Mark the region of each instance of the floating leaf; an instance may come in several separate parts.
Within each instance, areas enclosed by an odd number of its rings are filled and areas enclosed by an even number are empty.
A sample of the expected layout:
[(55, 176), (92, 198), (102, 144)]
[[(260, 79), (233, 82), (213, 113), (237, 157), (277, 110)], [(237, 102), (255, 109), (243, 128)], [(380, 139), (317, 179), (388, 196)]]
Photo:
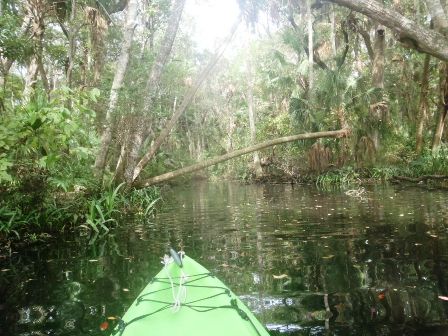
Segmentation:
[(290, 277), (286, 274), (282, 274), (280, 275), (273, 275), (273, 278), (276, 279), (282, 279)]

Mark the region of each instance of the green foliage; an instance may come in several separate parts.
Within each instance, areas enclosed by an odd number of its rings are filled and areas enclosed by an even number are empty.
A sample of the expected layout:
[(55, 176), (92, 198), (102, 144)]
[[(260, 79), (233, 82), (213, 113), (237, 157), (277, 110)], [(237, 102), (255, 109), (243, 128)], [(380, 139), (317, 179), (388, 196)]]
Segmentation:
[(20, 224), (23, 224), (18, 220), (16, 220), (16, 217), (22, 217), (19, 209), (14, 210), (3, 204), (0, 208), (0, 238), (2, 235), (8, 235), (12, 233), (14, 233), (19, 239), (20, 235), (16, 229)]
[(337, 187), (345, 187), (355, 185), (359, 185), (361, 181), (359, 172), (358, 172), (352, 167), (347, 166), (343, 168), (336, 171), (329, 171), (317, 177), (316, 184), (317, 186), (322, 188)]
[[(28, 103), (11, 108), (4, 114), (0, 115), (0, 183), (20, 184), (21, 174), (19, 167), (28, 167), (32, 169), (44, 169), (48, 176), (57, 179), (63, 172), (65, 177), (68, 171), (64, 171), (70, 162), (75, 165), (80, 162), (86, 162), (92, 159), (93, 153), (93, 146), (96, 142), (95, 133), (88, 129), (93, 122), (94, 112), (88, 107), (89, 101), (95, 101), (98, 94), (96, 90), (88, 92), (75, 92), (66, 88), (53, 93), (50, 99), (42, 92), (36, 92), (33, 99)], [(65, 107), (69, 104), (70, 108)]]
[(65, 87), (52, 93), (50, 98), (42, 92), (36, 91), (30, 101), (16, 106), (9, 106), (0, 116), (0, 191), (0, 206), (2, 210), (0, 221), (0, 230), (4, 232), (20, 231), (25, 227), (32, 227), (37, 230), (44, 226), (50, 228), (56, 224), (63, 226), (68, 222), (73, 223), (77, 221), (84, 205), (82, 199), (64, 198), (65, 204), (55, 201), (54, 195), (62, 192), (77, 192), (88, 187), (94, 190), (96, 183), (90, 175), (90, 170), (86, 168), (93, 162), (93, 149), (97, 139), (92, 129), (94, 113), (89, 107), (89, 103), (96, 100), (99, 92), (95, 90), (83, 92), (76, 92)]
[(155, 206), (161, 199), (160, 190), (156, 187), (147, 188), (130, 191), (132, 192), (126, 197), (127, 201), (128, 207), (132, 207), (133, 211), (139, 215), (147, 218), (155, 214)]
[(8, 59), (13, 59), (22, 62), (31, 55), (33, 49), (28, 37), (21, 32), (20, 29), (22, 18), (19, 16), (9, 12), (4, 12), (0, 17), (0, 55)]
[(428, 150), (421, 156), (409, 164), (405, 166), (405, 170), (403, 175), (418, 176), (435, 174), (444, 175), (448, 175), (448, 147), (445, 143), (436, 153), (434, 153)]
[[(351, 128), (351, 136), (345, 140), (320, 140), (331, 153), (331, 163), (338, 167), (348, 164), (371, 168), (360, 171), (350, 167), (324, 173), (316, 180), (319, 186), (358, 184), (363, 177), (386, 180), (395, 175), (447, 174), (447, 151), (445, 146), (436, 154), (426, 152), (417, 159), (414, 152), (415, 127), (420, 91), (423, 55), (397, 46), (391, 38), (386, 52), (384, 90), (372, 89), (371, 61), (360, 33), (361, 28), (370, 29), (369, 23), (337, 7), (332, 7), (336, 21), (334, 25), (328, 22), (328, 6), (313, 8), (315, 55), (313, 87), (310, 91), (306, 25), (302, 16), (303, 2), (239, 1), (245, 18), (253, 25), (261, 10), (266, 10), (280, 27), (264, 37), (219, 62), (149, 166), (142, 174), (143, 178), (152, 176), (250, 145), (253, 141), (248, 129), (248, 84), (253, 82), (253, 101), (256, 114), (256, 142), (299, 133), (337, 129), (346, 124)], [(107, 38), (100, 19), (108, 19), (101, 8), (94, 19), (87, 20), (82, 9), (72, 16), (66, 3), (50, 0), (55, 9), (43, 16), (42, 39), (43, 50), (37, 50), (23, 21), (28, 10), (23, 1), (4, 1), (0, 21), (0, 55), (3, 61), (14, 61), (16, 68), (0, 78), (5, 81), (0, 90), (0, 234), (20, 234), (23, 228), (33, 227), (40, 231), (44, 226), (63, 230), (65, 226), (83, 223), (93, 232), (101, 235), (113, 228), (121, 214), (136, 214), (142, 217), (152, 216), (160, 195), (156, 188), (130, 191), (121, 186), (102, 189), (102, 183), (92, 176), (91, 168), (98, 143), (97, 132), (101, 127), (109, 103), (107, 94), (100, 98), (98, 89), (85, 89), (96, 86), (104, 92), (110, 91), (122, 45), (124, 15), (114, 17), (115, 25), (109, 25)], [(161, 38), (171, 7), (171, 0), (154, 0), (143, 6), (139, 21), (146, 24), (137, 29), (142, 38), (134, 39), (124, 82), (120, 90), (115, 118), (116, 124), (108, 164), (111, 168), (118, 160), (120, 146), (134, 134), (137, 125), (147, 125), (148, 136), (141, 153), (150, 145), (194, 82), (195, 76), (212, 57), (209, 51), (198, 52), (190, 36), (188, 24), (178, 33), (173, 54), (168, 59), (150, 107), (144, 105), (148, 87), (148, 75), (155, 59)], [(306, 158), (314, 139), (273, 147), (260, 152), (261, 159), (266, 159), (265, 173), (274, 178), (303, 176)], [(252, 176), (251, 154), (207, 170), (206, 175), (247, 180)], [(38, 68), (34, 92), (28, 98), (23, 95), (25, 79), (21, 69), (26, 67), (31, 56), (40, 56), (45, 72)], [(432, 63), (430, 68), (428, 120), (434, 120), (438, 95), (438, 68)], [(70, 84), (74, 89), (52, 87), (63, 83), (69, 60), (73, 61)], [(105, 0), (99, 2), (113, 11), (122, 9), (126, 2), (121, 0), (112, 4)], [(380, 101), (384, 107), (380, 117), (373, 115), (371, 106)], [(50, 92), (41, 92), (44, 73), (50, 84)], [(375, 150), (372, 139), (379, 134), (380, 149)], [(79, 2), (80, 6), (95, 4), (93, 0)], [(76, 29), (73, 42), (66, 39), (72, 31)], [(362, 150), (359, 139), (366, 139), (367, 146)], [(67, 32), (54, 23), (60, 20)], [(97, 69), (100, 73), (99, 78), (91, 78)], [(409, 12), (410, 2), (401, 8)], [(295, 19), (297, 26), (291, 27), (291, 19)], [(251, 76), (248, 71), (248, 59), (251, 64)], [(433, 135), (428, 130), (426, 136), (429, 140)], [(344, 48), (348, 36), (349, 49)], [(332, 36), (337, 48), (333, 51)], [(342, 55), (346, 62), (341, 66)]]
[(113, 224), (116, 224), (120, 214), (125, 213), (137, 214), (146, 218), (154, 214), (156, 203), (161, 199), (159, 189), (155, 188), (136, 189), (128, 192), (124, 189), (125, 184), (123, 183), (114, 188), (110, 188), (100, 193), (98, 198), (91, 199), (88, 203), (88, 210), (85, 216), (86, 224), (97, 234), (105, 234), (109, 232)]
[(62, 197), (59, 194), (60, 200), (45, 194), (42, 200), (36, 200), (35, 193), (25, 193), (21, 194), (17, 192), (9, 192), (1, 198), (0, 207), (0, 237), (3, 235), (7, 236), (13, 233), (17, 236), (24, 231), (38, 232), (43, 231), (50, 231), (54, 230), (63, 231), (67, 225), (73, 225), (78, 223), (82, 216), (85, 201), (84, 197)]
[(102, 198), (99, 200), (91, 200), (89, 203), (89, 210), (86, 216), (86, 224), (97, 233), (99, 233), (101, 228), (105, 233), (109, 232), (109, 228), (106, 224), (110, 222), (115, 222), (116, 220), (110, 216), (116, 211), (111, 212), (105, 211), (104, 204), (104, 199)]
[(369, 176), (375, 180), (387, 181), (393, 178), (393, 176), (397, 175), (399, 171), (399, 167), (374, 167), (369, 170)]

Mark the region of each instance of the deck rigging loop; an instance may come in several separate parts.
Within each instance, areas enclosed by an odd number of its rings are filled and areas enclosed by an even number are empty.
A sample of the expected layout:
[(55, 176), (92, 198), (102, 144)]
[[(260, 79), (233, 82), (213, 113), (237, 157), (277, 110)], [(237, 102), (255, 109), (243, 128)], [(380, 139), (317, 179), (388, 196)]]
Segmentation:
[[(170, 253), (171, 257), (165, 255), (162, 262), (164, 265), (164, 269), (167, 276), (170, 282), (171, 289), (173, 300), (173, 312), (177, 312), (180, 310), (182, 303), (186, 301), (187, 295), (187, 287), (183, 285), (188, 281), (188, 276), (182, 269), (183, 265), (182, 260), (184, 252), (177, 253), (174, 249), (170, 248)], [(177, 286), (174, 285), (173, 280), (170, 273), (167, 268), (168, 265), (174, 261), (181, 269), (179, 280)], [(177, 293), (175, 292), (177, 288)]]

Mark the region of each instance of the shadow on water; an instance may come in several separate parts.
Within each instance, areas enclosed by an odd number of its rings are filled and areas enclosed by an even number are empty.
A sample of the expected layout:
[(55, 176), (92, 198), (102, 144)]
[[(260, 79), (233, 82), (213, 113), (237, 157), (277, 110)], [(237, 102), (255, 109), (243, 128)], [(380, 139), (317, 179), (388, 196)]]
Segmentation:
[(438, 296), (448, 296), (448, 204), (445, 192), (380, 187), (372, 188), (361, 194), (343, 191), (320, 191), (311, 187), (283, 185), (251, 185), (203, 183), (167, 191), (164, 206), (156, 219), (140, 223), (125, 223), (122, 228), (93, 245), (78, 235), (62, 240), (33, 246), (23, 251), (12, 251), (10, 256), (0, 256), (0, 335), (106, 335), (99, 328), (108, 316), (120, 316), (150, 279), (161, 267), (160, 259), (168, 245), (183, 247), (187, 253), (212, 271), (242, 298), (274, 335), (448, 335), (448, 303)]

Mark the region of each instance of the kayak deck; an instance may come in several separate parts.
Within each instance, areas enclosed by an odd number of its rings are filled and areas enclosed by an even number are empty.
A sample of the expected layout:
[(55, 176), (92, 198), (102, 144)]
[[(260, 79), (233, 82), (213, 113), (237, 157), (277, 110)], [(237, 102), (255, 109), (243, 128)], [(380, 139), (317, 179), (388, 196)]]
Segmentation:
[(232, 335), (247, 336), (255, 335), (268, 336), (269, 334), (265, 328), (255, 317), (239, 298), (226, 286), (205, 268), (185, 255), (182, 268), (173, 262), (167, 264), (145, 288), (130, 307), (112, 334), (113, 336), (166, 335), (174, 336), (181, 335), (192, 335), (199, 336), (203, 335), (226, 336)]

